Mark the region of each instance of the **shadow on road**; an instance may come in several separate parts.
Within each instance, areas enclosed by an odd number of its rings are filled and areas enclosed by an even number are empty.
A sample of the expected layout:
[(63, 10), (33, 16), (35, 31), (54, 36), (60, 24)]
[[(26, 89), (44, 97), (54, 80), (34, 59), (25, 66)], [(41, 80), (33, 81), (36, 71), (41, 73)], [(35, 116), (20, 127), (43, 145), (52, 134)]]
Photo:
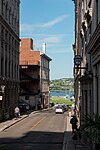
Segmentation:
[[(62, 150), (64, 135), (64, 133), (63, 132), (59, 133), (61, 132), (50, 132), (42, 131), (44, 132), (38, 131), (32, 131), (28, 132), (21, 137), (17, 138), (6, 137), (0, 138), (0, 150), (12, 150), (10, 149), (17, 150)], [(5, 137), (6, 135), (6, 130), (5, 132)], [(4, 137), (4, 134), (3, 135)]]

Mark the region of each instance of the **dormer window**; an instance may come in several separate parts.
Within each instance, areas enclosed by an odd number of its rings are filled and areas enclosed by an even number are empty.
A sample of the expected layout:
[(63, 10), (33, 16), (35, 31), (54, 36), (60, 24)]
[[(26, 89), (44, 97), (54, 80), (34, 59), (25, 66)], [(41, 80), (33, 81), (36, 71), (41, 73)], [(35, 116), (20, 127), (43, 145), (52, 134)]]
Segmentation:
[(83, 34), (83, 29), (81, 29), (80, 32), (80, 37), (83, 38), (84, 32)]
[(88, 4), (88, 7), (91, 8), (92, 2), (92, 0), (90, 0)]
[(88, 9), (85, 14), (84, 17), (86, 18), (87, 22), (88, 24), (91, 19), (91, 17), (89, 9)]
[(82, 28), (85, 33), (86, 30), (86, 26), (87, 28), (86, 23), (84, 20), (82, 23)]

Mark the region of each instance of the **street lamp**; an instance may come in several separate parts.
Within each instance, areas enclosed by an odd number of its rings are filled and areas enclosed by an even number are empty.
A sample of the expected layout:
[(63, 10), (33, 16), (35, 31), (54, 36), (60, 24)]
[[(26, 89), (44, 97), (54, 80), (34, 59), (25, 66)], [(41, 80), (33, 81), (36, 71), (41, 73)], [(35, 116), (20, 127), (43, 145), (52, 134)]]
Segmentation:
[[(74, 69), (76, 69), (75, 72), (76, 70), (75, 74), (78, 78), (79, 73), (78, 75), (79, 72), (77, 71), (80, 71), (81, 73), (81, 69), (86, 69), (86, 72), (88, 68), (86, 67), (88, 66), (82, 67), (84, 66), (81, 66), (82, 59), (81, 55), (75, 55), (74, 60)], [(77, 99), (79, 95), (80, 86), (79, 88), (80, 84), (77, 79), (76, 83), (77, 83), (75, 87), (76, 88), (78, 89), (75, 95), (76, 100), (75, 101), (75, 108), (74, 112), (76, 115), (77, 107), (78, 105), (79, 107), (79, 100)], [(80, 77), (80, 76), (79, 75), (79, 77)], [(80, 69), (80, 70), (79, 70), (79, 69)]]
[(80, 64), (81, 66), (82, 57), (79, 55), (75, 55), (74, 59), (74, 63), (75, 67), (74, 68), (78, 70), (79, 69), (87, 69), (87, 67), (81, 67)]
[(74, 64), (77, 66), (81, 65), (81, 63), (82, 57), (79, 55), (75, 55), (74, 60)]

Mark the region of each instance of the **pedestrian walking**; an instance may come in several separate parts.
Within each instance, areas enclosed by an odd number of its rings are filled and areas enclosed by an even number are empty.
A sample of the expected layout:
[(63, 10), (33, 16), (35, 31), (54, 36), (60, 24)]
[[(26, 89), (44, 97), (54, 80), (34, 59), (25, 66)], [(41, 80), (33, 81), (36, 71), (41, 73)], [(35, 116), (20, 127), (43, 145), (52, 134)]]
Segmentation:
[(72, 133), (73, 133), (77, 130), (77, 126), (78, 120), (76, 117), (76, 115), (73, 115), (71, 119), (70, 118), (70, 122), (72, 125)]
[(15, 116), (17, 119), (20, 115), (20, 110), (18, 106), (16, 106), (15, 109)]

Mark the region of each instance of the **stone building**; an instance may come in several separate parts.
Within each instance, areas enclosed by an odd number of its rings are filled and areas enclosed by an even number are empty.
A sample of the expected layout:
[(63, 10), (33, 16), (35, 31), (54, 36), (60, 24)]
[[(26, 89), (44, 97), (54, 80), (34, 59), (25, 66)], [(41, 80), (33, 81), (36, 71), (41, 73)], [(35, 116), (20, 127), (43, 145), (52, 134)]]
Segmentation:
[(81, 88), (80, 86), (81, 91), (79, 95), (82, 99), (81, 100), (81, 106), (82, 106), (81, 110), (83, 114), (100, 114), (99, 103), (100, 99), (99, 90), (99, 78), (100, 72), (99, 65), (100, 57), (99, 59), (100, 47), (100, 13), (99, 9), (100, 3), (98, 0), (94, 1), (95, 0), (82, 1), (84, 0), (80, 1), (76, 0), (78, 1), (74, 1), (75, 3), (75, 7), (77, 4), (76, 16), (75, 14), (76, 18), (75, 23), (76, 24), (75, 33), (75, 43), (73, 48), (74, 50), (75, 57), (78, 55), (81, 56), (81, 63), (77, 68), (77, 64), (75, 64), (75, 58), (74, 59), (74, 66), (75, 80), (77, 77), (80, 85), (81, 83)]
[(94, 118), (95, 115), (99, 115), (100, 116), (100, 71), (100, 1), (98, 0), (74, 0), (75, 6), (75, 44), (73, 44), (74, 56), (74, 72), (75, 84), (75, 88), (77, 91), (75, 94), (77, 98), (76, 103), (76, 113), (78, 109), (80, 113), (80, 125), (82, 122), (82, 116), (91, 116), (91, 118)]
[[(76, 1), (73, 0), (75, 4), (75, 43), (73, 44), (73, 48), (74, 56), (79, 55), (80, 54), (79, 45), (79, 39), (80, 35), (78, 29), (79, 31), (79, 6), (78, 8), (79, 4), (79, 0), (74, 0)], [(76, 66), (74, 63), (74, 68), (73, 72), (74, 76), (74, 89), (75, 103), (75, 107), (76, 111), (78, 114), (79, 115), (80, 115), (79, 111), (80, 107), (80, 98), (79, 100), (80, 96), (80, 83), (79, 79), (80, 75), (79, 77), (80, 73), (80, 70), (76, 68)]]
[(50, 99), (49, 92), (49, 63), (51, 60), (45, 53), (41, 54), (39, 50), (34, 50), (33, 47), (33, 40), (29, 38), (23, 38), (21, 39), (20, 56), (20, 99), (28, 103), (32, 106), (33, 109), (47, 108), (49, 103), (49, 97)]
[(48, 108), (49, 107), (50, 93), (49, 87), (50, 85), (50, 70), (49, 63), (51, 60), (50, 56), (49, 58), (45, 53), (43, 53), (39, 56), (41, 56), (41, 61), (40, 59), (41, 64), (40, 71), (40, 90), (41, 100), (42, 108)]
[(15, 106), (18, 102), (18, 98), (19, 82), (19, 41), (20, 43), (19, 36), (19, 13), (20, 1), (18, 0), (13, 1), (11, 0), (10, 1), (6, 0), (0, 0), (0, 121), (1, 121), (8, 118), (13, 116), (14, 112), (14, 108)]

